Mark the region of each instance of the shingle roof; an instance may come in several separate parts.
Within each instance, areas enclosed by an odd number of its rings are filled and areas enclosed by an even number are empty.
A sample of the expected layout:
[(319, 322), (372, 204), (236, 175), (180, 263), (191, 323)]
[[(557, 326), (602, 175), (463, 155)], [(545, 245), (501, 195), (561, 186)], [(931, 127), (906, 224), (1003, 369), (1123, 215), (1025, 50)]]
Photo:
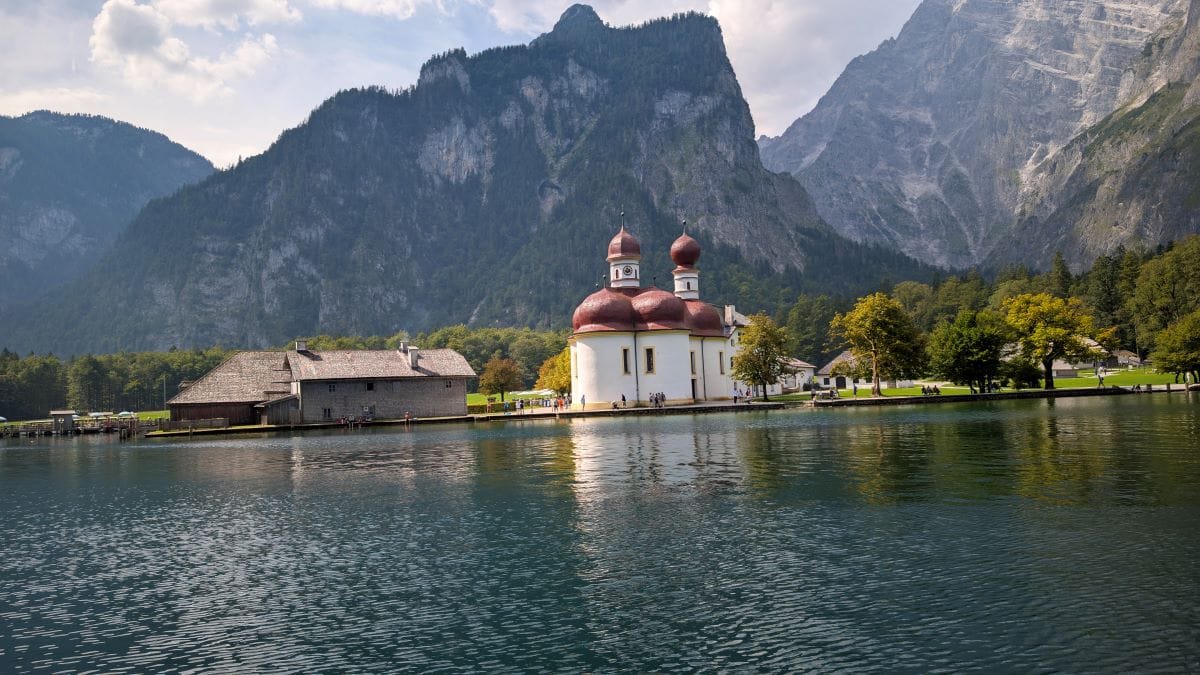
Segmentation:
[(414, 378), (425, 377), (475, 377), (475, 373), (462, 355), (451, 349), (418, 350), (418, 364), (415, 370), (409, 366), (409, 354), (393, 350), (292, 351), (250, 351), (238, 352), (171, 399), (168, 404), (255, 403), (287, 397), (291, 392), (291, 382), (307, 380)]
[(836, 356), (828, 363), (817, 371), (816, 375), (831, 375), (834, 368), (839, 364), (843, 362), (848, 362), (852, 365), (856, 362), (850, 350), (845, 350)]
[(423, 377), (475, 377), (476, 374), (462, 355), (451, 349), (418, 349), (418, 364), (415, 370), (410, 366), (409, 354), (395, 350), (354, 350), (287, 352), (287, 357), (295, 380), (301, 381), (335, 379), (377, 379)]
[(290, 392), (290, 374), (283, 361), (284, 352), (244, 351), (233, 355), (170, 400), (168, 404), (209, 403), (236, 403), (259, 402), (278, 392)]
[(789, 358), (785, 359), (785, 363), (789, 368), (798, 369), (804, 369), (813, 368), (815, 371), (815, 366), (807, 362), (797, 358)]

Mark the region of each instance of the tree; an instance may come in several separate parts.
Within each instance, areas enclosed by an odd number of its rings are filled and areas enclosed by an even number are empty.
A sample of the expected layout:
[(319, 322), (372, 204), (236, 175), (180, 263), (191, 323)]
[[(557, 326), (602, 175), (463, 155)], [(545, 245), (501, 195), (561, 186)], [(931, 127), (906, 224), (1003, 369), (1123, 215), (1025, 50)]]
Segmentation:
[(1152, 356), (1156, 366), (1161, 372), (1190, 373), (1193, 382), (1200, 381), (1200, 308), (1184, 316), (1171, 324), (1157, 335), (1155, 349)]
[(1094, 320), (1086, 311), (1078, 298), (1063, 299), (1046, 293), (1018, 295), (1005, 301), (1006, 320), (1014, 330), (1024, 356), (1040, 363), (1043, 369), (1044, 389), (1054, 389), (1053, 374), (1053, 362), (1058, 359), (1091, 359), (1096, 357), (1096, 351), (1085, 342), (1084, 337), (1095, 337)]
[(107, 376), (101, 362), (96, 358), (90, 355), (85, 355), (74, 360), (69, 367), (67, 376), (68, 392), (68, 405), (75, 409), (96, 411), (104, 407), (104, 402)]
[(892, 290), (891, 297), (896, 300), (917, 325), (925, 329), (931, 328), (934, 324), (934, 315), (937, 292), (929, 284), (913, 281), (904, 281), (895, 285)]
[(876, 293), (860, 299), (849, 313), (836, 315), (831, 325), (831, 336), (846, 342), (856, 360), (869, 365), (872, 379), (872, 396), (882, 396), (881, 378), (900, 378), (920, 375), (925, 363), (925, 337), (899, 303), (883, 293)]
[(486, 395), (500, 394), (502, 402), (506, 392), (515, 390), (522, 386), (523, 376), (519, 365), (512, 359), (497, 357), (493, 357), (486, 364), (479, 381), (480, 392)]
[(1159, 332), (1193, 310), (1200, 309), (1200, 265), (1196, 264), (1200, 257), (1200, 236), (1191, 236), (1160, 256), (1150, 259), (1141, 265), (1133, 295), (1129, 300), (1139, 340), (1143, 345), (1152, 341)]
[(800, 294), (788, 312), (785, 325), (790, 338), (788, 348), (789, 354), (817, 363), (824, 363), (832, 354), (828, 342), (828, 327), (836, 312), (833, 302), (827, 295), (816, 296)]
[(739, 332), (740, 349), (733, 361), (732, 373), (735, 378), (746, 383), (763, 386), (763, 399), (768, 401), (767, 386), (778, 382), (780, 377), (786, 370), (785, 360), (788, 356), (787, 348), (789, 337), (786, 329), (779, 326), (764, 312), (750, 316), (750, 324)]
[(1050, 277), (1055, 293), (1058, 297), (1065, 298), (1069, 297), (1071, 288), (1073, 281), (1073, 276), (1069, 268), (1061, 251), (1057, 251), (1053, 259)]
[(540, 389), (550, 389), (562, 395), (568, 392), (571, 387), (571, 376), (570, 351), (568, 347), (545, 361), (540, 367), (537, 381), (535, 386)]
[(986, 391), (988, 383), (993, 381), (999, 375), (1003, 350), (1009, 339), (1009, 329), (1003, 318), (997, 314), (986, 310), (975, 312), (965, 309), (960, 311), (953, 322), (940, 324), (931, 335), (929, 345), (930, 364), (933, 371), (955, 383), (977, 385), (980, 391)]

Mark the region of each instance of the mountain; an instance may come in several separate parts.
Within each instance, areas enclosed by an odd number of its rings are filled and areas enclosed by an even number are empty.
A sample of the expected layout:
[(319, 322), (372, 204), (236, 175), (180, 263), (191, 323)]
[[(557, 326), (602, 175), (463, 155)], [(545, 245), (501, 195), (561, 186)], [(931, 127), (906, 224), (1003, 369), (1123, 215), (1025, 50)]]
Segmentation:
[(1010, 242), (1022, 242), (1022, 246), (998, 246), (996, 259), (1010, 262), (1013, 251), (1023, 250), (1039, 261), (1049, 261), (1056, 251), (1064, 251), (1071, 266), (1079, 268), (1123, 245), (1151, 245), (1179, 240), (1188, 234), (1200, 232), (1200, 0), (1192, 0), (1185, 20), (1172, 23), (1151, 39), (1123, 82), (1120, 108), (1073, 139), (1065, 148), (1037, 166), (1024, 185), (1017, 223)]
[[(1048, 184), (1043, 166), (1055, 161), (1076, 136), (1123, 107), (1140, 76), (1133, 66), (1161, 40), (1161, 32), (1181, 23), (1189, 0), (924, 0), (896, 38), (852, 62), (816, 107), (778, 137), (759, 139), (766, 167), (795, 174), (809, 191), (821, 216), (841, 233), (856, 240), (885, 243), (923, 261), (944, 266), (968, 266), (1015, 254), (1010, 250), (1018, 212), (1031, 198), (1031, 183)], [(1081, 250), (1071, 252), (1075, 260), (1085, 257)], [(1057, 210), (1050, 204), (1033, 210)], [(1029, 251), (1032, 262), (1042, 255)]]
[(183, 185), (199, 181), (214, 171), (209, 161), (158, 133), (99, 116), (67, 115), (38, 110), (15, 118), (0, 115), (0, 242), (0, 309), (30, 295), (74, 279), (89, 267), (149, 200), (170, 194)]
[[(841, 239), (818, 217), (805, 191), (793, 178), (763, 169), (753, 134), (753, 122), (725, 53), (719, 25), (713, 18), (689, 13), (624, 29), (606, 26), (589, 6), (569, 7), (552, 31), (525, 45), (491, 49), (472, 56), (455, 49), (425, 63), (417, 85), (401, 92), (370, 88), (339, 92), (312, 112), (304, 124), (283, 133), (268, 151), (146, 207), (116, 243), (112, 256), (73, 287), (47, 297), (39, 304), (67, 309), (62, 314), (31, 311), (12, 326), (0, 328), (0, 344), (66, 353), (195, 345), (266, 346), (311, 333), (390, 334), (455, 324), (566, 327), (575, 305), (604, 279), (604, 248), (623, 220), (641, 240), (646, 280), (670, 285), (669, 245), (684, 227), (705, 246), (700, 265), (705, 300), (735, 302), (744, 310), (780, 307), (800, 288), (853, 293), (877, 282), (932, 273), (901, 255)], [(104, 303), (81, 300), (83, 290)]]

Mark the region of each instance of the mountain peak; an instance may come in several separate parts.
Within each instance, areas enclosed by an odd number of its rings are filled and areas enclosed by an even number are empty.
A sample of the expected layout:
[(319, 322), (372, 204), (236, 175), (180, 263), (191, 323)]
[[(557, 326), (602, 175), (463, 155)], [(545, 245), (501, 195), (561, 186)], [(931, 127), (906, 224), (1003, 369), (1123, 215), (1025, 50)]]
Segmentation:
[(574, 4), (566, 9), (553, 28), (553, 33), (562, 30), (574, 30), (591, 27), (603, 27), (603, 22), (591, 6), (584, 4)]
[(533, 44), (559, 43), (577, 43), (585, 40), (589, 37), (602, 33), (606, 27), (604, 23), (591, 6), (582, 4), (574, 4), (565, 10), (551, 31), (536, 38)]

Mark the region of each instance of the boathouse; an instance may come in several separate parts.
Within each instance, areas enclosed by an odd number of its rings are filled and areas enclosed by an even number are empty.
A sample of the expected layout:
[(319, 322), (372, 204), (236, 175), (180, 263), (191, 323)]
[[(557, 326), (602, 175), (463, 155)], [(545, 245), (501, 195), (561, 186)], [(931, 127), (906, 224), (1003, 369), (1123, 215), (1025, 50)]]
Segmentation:
[(230, 425), (332, 422), (341, 419), (371, 418), (436, 417), (466, 415), (467, 384), (476, 374), (461, 354), (451, 349), (420, 350), (403, 343), (398, 350), (309, 350), (303, 341), (298, 341), (295, 349), (287, 351), (246, 351), (237, 353), (193, 383), (168, 402), (172, 421), (227, 418)]

